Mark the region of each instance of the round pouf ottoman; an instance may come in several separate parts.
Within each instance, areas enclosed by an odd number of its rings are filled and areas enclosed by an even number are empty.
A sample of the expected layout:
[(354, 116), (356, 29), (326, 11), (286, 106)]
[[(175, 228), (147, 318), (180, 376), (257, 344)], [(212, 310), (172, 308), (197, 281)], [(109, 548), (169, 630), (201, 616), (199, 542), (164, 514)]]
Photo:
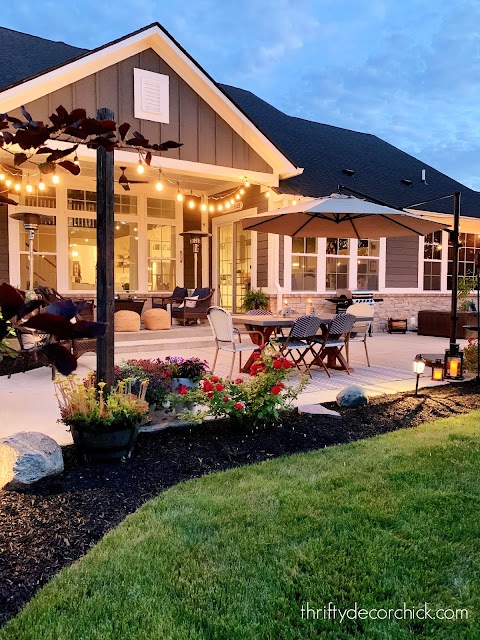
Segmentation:
[(144, 326), (146, 330), (166, 330), (170, 329), (170, 324), (171, 324), (169, 312), (165, 310), (158, 308), (152, 308), (145, 311), (143, 315), (143, 320)]
[(121, 310), (114, 313), (114, 328), (115, 332), (135, 332), (140, 331), (140, 327), (141, 319), (139, 314), (134, 311), (125, 310)]

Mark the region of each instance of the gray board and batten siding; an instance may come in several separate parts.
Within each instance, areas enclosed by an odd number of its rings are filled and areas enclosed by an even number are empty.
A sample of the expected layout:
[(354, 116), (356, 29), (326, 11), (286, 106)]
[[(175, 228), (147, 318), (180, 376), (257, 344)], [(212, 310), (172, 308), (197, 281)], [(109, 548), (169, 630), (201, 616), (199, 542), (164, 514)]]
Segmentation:
[(387, 238), (386, 245), (386, 261), (385, 284), (386, 288), (418, 288), (419, 239), (418, 235), (413, 237), (393, 238)]
[[(138, 130), (152, 142), (171, 140), (182, 142), (182, 147), (164, 153), (170, 158), (268, 173), (274, 170), (167, 64), (151, 48), (142, 52), (66, 86), (26, 105), (27, 109), (35, 119), (46, 121), (55, 108), (62, 104), (69, 111), (75, 108), (85, 108), (89, 116), (95, 116), (97, 109), (105, 107), (113, 110), (117, 122), (130, 122), (133, 131)], [(139, 68), (169, 76), (170, 94), (170, 123), (166, 124), (134, 118), (134, 68)], [(18, 115), (16, 110), (12, 115)]]

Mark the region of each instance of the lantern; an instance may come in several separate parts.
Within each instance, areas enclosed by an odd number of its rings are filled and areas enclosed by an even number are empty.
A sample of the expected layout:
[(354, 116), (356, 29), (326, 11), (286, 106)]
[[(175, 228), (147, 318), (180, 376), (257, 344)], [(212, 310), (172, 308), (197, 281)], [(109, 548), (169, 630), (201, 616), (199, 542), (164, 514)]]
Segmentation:
[(443, 381), (444, 379), (444, 365), (441, 359), (437, 358), (432, 364), (432, 374), (431, 379), (435, 381)]
[(463, 380), (463, 352), (458, 349), (454, 350), (447, 350), (445, 354), (444, 376), (446, 379), (459, 380)]

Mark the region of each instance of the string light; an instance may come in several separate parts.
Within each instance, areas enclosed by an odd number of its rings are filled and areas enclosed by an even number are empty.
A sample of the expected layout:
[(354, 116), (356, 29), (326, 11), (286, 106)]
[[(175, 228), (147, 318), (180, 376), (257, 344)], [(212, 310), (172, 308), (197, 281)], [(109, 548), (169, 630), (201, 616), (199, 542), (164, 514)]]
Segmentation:
[(178, 185), (176, 198), (178, 202), (182, 202), (184, 198), (184, 197), (180, 190), (179, 183), (177, 183)]
[(231, 205), (229, 201), (226, 201), (225, 206), (226, 209), (230, 209)]
[(6, 187), (8, 188), (12, 185), (12, 181), (9, 179), (8, 178), (5, 182)]
[(265, 197), (268, 198), (270, 197), (270, 191), (267, 190), (265, 193)]
[(217, 208), (217, 209), (220, 213), (223, 209), (223, 205), (219, 204)]
[[(208, 207), (207, 208), (207, 204), (204, 200), (204, 203), (203, 201), (200, 207), (201, 211), (203, 212), (207, 211)], [(208, 203), (208, 198), (207, 201)]]
[(243, 188), (240, 188), (239, 193), (242, 195), (244, 195), (245, 191)]
[(14, 187), (15, 191), (20, 192), (21, 190), (21, 184), (17, 182)]
[(237, 199), (235, 200), (240, 200), (241, 197), (240, 194), (236, 194), (235, 198)]
[(162, 191), (164, 187), (163, 183), (161, 179), (162, 175), (161, 168), (159, 171), (158, 179), (155, 186), (157, 191)]
[(59, 176), (58, 176), (55, 171), (52, 176), (52, 183), (56, 185), (57, 184), (60, 182)]
[(74, 159), (73, 161), (75, 165), (80, 166), (79, 160), (77, 154), (75, 153)]
[(189, 203), (188, 201), (188, 206), (190, 209), (194, 209), (195, 207), (195, 203), (193, 199), (190, 199)]
[(215, 211), (215, 209), (214, 205), (210, 205), (209, 208), (209, 210), (211, 213)]
[(44, 191), (45, 189), (45, 183), (44, 183), (42, 178), (41, 178), (38, 185), (38, 190), (40, 191)]
[(29, 181), (29, 177), (27, 174), (27, 180), (26, 189), (27, 193), (31, 193), (33, 192), (33, 188)]
[(137, 165), (137, 173), (139, 174), (143, 174), (145, 170), (145, 169), (142, 162), (141, 158), (140, 158)]
[(294, 207), (297, 203), (297, 201), (295, 197), (292, 202), (292, 203)]
[(0, 172), (0, 181), (3, 181), (5, 178), (5, 174), (2, 172)]

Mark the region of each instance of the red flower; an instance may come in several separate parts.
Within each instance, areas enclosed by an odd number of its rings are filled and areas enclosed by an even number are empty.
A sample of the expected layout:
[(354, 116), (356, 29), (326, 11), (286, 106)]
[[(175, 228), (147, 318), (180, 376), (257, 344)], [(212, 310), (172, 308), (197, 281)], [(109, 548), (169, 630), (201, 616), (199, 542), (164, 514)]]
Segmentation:
[(291, 368), (292, 365), (288, 360), (284, 359), (283, 363), (283, 367), (284, 369), (288, 369)]
[(223, 402), (229, 402), (230, 398), (228, 396), (224, 396), (223, 398)]
[(213, 392), (208, 392), (207, 394), (207, 398), (211, 399), (211, 397), (212, 399), (214, 395)]
[(274, 370), (275, 369), (279, 370), (283, 366), (281, 361), (279, 360), (275, 360), (273, 363)]
[(238, 402), (234, 404), (234, 408), (237, 410), (242, 410), (243, 408), (243, 404), (240, 402)]
[(214, 383), (218, 383), (219, 381), (219, 380), (218, 376), (213, 376), (211, 379), (212, 382)]
[(225, 388), (224, 385), (221, 384), (221, 383), (217, 383), (219, 384), (216, 384), (215, 389), (220, 392), (221, 390), (222, 392)]
[(281, 389), (278, 385), (274, 385), (273, 387), (272, 385), (271, 391), (272, 395), (278, 395), (280, 393)]
[(184, 395), (188, 394), (188, 388), (184, 385), (180, 385), (182, 386), (177, 387), (177, 392), (182, 395)]
[(245, 381), (241, 378), (238, 378), (234, 380), (235, 384), (241, 384)]
[(202, 388), (204, 392), (210, 392), (214, 390), (214, 386), (210, 380), (206, 379), (204, 380), (203, 381)]
[(277, 385), (280, 389), (284, 389), (285, 387), (284, 383), (281, 381), (280, 381), (276, 383), (276, 387)]

